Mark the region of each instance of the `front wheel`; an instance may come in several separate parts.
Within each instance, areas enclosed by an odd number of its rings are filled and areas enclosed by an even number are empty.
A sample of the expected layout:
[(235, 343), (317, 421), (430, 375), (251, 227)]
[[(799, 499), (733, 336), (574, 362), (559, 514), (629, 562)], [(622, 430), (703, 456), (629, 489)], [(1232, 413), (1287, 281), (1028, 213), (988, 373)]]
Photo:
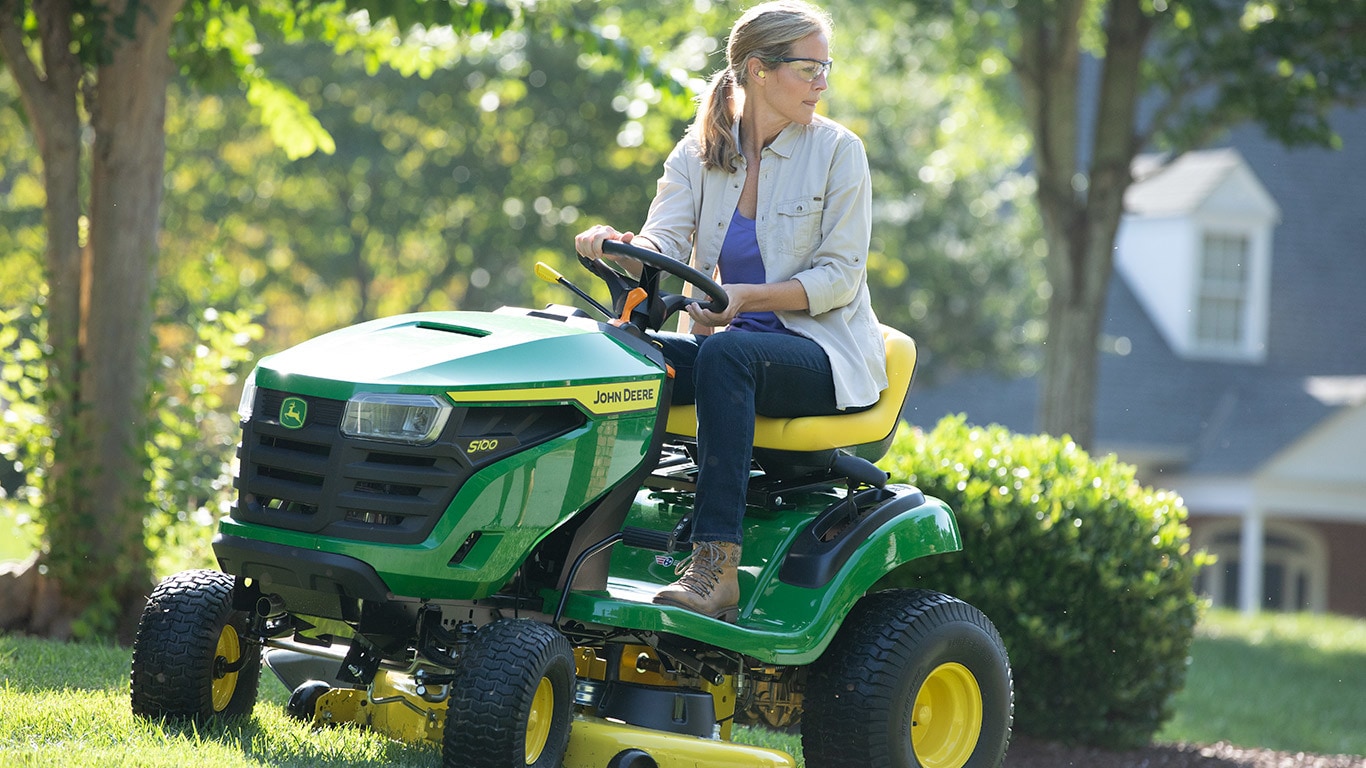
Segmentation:
[(133, 714), (148, 718), (192, 719), (201, 722), (217, 717), (235, 717), (249, 715), (256, 701), (261, 663), (261, 646), (246, 635), (246, 614), (232, 608), (233, 577), (213, 570), (192, 570), (169, 576), (154, 589), (142, 613), (134, 643), (130, 676), (130, 691)]
[(551, 626), (530, 620), (502, 620), (480, 627), (462, 653), (451, 686), (443, 739), (443, 765), (449, 768), (557, 768), (568, 744), (575, 684), (575, 663), (567, 638)]
[(810, 670), (803, 719), (803, 748), (807, 767), (814, 768), (849, 768), (875, 765), (893, 768), (999, 768), (1004, 759), (1013, 717), (1013, 685), (1007, 654), (997, 631), (984, 614), (964, 602), (936, 592), (896, 590), (868, 595), (848, 616), (832, 644)]

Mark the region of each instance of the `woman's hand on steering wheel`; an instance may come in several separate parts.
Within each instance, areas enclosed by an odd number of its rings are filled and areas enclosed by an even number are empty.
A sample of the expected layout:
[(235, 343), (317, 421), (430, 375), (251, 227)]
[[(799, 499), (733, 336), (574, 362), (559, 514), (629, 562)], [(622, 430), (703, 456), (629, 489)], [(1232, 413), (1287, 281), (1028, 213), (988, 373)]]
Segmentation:
[[(614, 310), (630, 316), (631, 321), (644, 328), (659, 330), (666, 319), (678, 311), (698, 306), (707, 312), (711, 322), (716, 322), (730, 302), (727, 292), (709, 276), (682, 262), (649, 248), (644, 248), (630, 242), (649, 243), (649, 239), (618, 231), (608, 225), (597, 225), (576, 236), (575, 245), (580, 261), (606, 283), (612, 295)], [(659, 286), (661, 272), (673, 275), (700, 289), (707, 298), (700, 300), (663, 292)], [(631, 271), (630, 279), (602, 263), (603, 258), (610, 259)], [(644, 289), (644, 299), (628, 299), (637, 289)]]
[(721, 311), (713, 311), (701, 302), (691, 303), (685, 308), (694, 324), (709, 328), (716, 329), (727, 327), (742, 310), (747, 301), (752, 286), (745, 284), (733, 284), (721, 286), (728, 296), (729, 302)]
[[(632, 232), (619, 232), (609, 225), (600, 224), (593, 226), (576, 236), (575, 241), (576, 252), (589, 259), (606, 259), (626, 269), (635, 277), (639, 277), (641, 266), (637, 259), (605, 251), (603, 245), (607, 240), (631, 244), (636, 237)], [(652, 250), (658, 250), (656, 246), (646, 238), (640, 238), (640, 242), (635, 244), (639, 247), (646, 247)]]
[[(660, 299), (672, 298), (677, 300), (677, 306), (669, 310), (669, 314), (682, 308), (697, 305), (713, 313), (723, 313), (730, 302), (730, 298), (726, 291), (708, 275), (701, 272), (690, 265), (659, 252), (620, 241), (604, 240), (601, 246), (605, 253), (627, 257), (642, 264), (642, 271), (639, 279), (642, 286)], [(700, 289), (706, 298), (702, 300), (677, 297), (657, 290), (657, 277), (660, 272), (675, 276)]]

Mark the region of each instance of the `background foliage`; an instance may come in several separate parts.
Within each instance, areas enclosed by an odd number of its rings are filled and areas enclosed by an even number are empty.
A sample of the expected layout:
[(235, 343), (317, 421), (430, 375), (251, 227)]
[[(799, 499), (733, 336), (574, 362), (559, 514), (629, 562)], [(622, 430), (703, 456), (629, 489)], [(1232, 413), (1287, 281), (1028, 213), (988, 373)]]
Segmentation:
[[(596, 220), (636, 229), (643, 220), (662, 159), (691, 119), (692, 103), (637, 69), (625, 74), (611, 43), (646, 54), (669, 79), (697, 88), (723, 61), (723, 39), (740, 3), (631, 1), (608, 6), (569, 4), (560, 25), (532, 24), (501, 35), (375, 23), (356, 15), (344, 26), (322, 11), (293, 18), (274, 5), (221, 8), (219, 15), (200, 18), (201, 6), (188, 7), (175, 39), (184, 77), (170, 91), (161, 256), (158, 266), (149, 455), (148, 544), (163, 558), (184, 542), (162, 543), (170, 520), (211, 521), (229, 503), (237, 384), (255, 356), (347, 324), (396, 312), (572, 301), (567, 292), (530, 279), (529, 266), (542, 259), (596, 291), (570, 260), (573, 234)], [(825, 99), (829, 113), (865, 135), (878, 197), (870, 280), (881, 319), (922, 338), (923, 374), (986, 363), (1008, 371), (1028, 362), (1019, 345), (1039, 335), (1037, 227), (1022, 203), (1030, 182), (1014, 170), (1026, 149), (1016, 133), (994, 118), (942, 37), (918, 33), (912, 7), (885, 9), (835, 0), (837, 67)], [(50, 449), (42, 418), (42, 173), (8, 69), (0, 72), (0, 305), (18, 314), (5, 323), (9, 412), (0, 430), (0, 452), (11, 471), (8, 486), (42, 508), (42, 470)]]
[[(334, 141), (335, 151), (290, 161), (252, 120), (253, 107), (232, 89), (214, 92), (180, 90), (170, 121), (164, 260), (190, 257), (207, 242), (223, 250), (227, 264), (265, 305), (265, 349), (274, 349), (358, 320), (419, 309), (490, 309), (505, 303), (568, 301), (569, 295), (531, 279), (528, 266), (542, 259), (581, 280), (570, 259), (573, 234), (597, 220), (636, 230), (644, 217), (663, 158), (691, 119), (692, 103), (646, 80), (624, 76), (616, 59), (585, 49), (580, 39), (533, 27), (498, 36), (444, 37), (430, 33), (405, 37), (415, 59), (428, 50), (425, 78), (408, 78), (360, 50), (338, 57), (327, 46), (305, 42), (267, 45), (260, 63), (302, 100)], [(928, 340), (927, 353), (948, 367), (1019, 369), (1022, 345), (1039, 337), (1037, 224), (1022, 203), (1033, 188), (1016, 170), (1027, 148), (1020, 134), (993, 117), (983, 96), (946, 53), (946, 42), (916, 32), (912, 8), (888, 10), (836, 3), (838, 64), (825, 99), (829, 113), (866, 137), (879, 200), (869, 278), (883, 320)], [(700, 90), (704, 78), (723, 63), (724, 32), (740, 4), (669, 2), (573, 7), (573, 23), (634, 44), (658, 59), (660, 68)]]
[(926, 434), (903, 429), (884, 464), (895, 481), (912, 483), (947, 502), (957, 515), (964, 546), (959, 553), (912, 562), (887, 577), (885, 586), (927, 587), (954, 594), (991, 616), (1006, 644), (1016, 679), (1016, 731), (1038, 737), (1116, 747), (1145, 745), (1171, 715), (1171, 698), (1183, 685), (1199, 604), (1192, 584), (1205, 555), (1190, 552), (1186, 512), (1178, 496), (1136, 484), (1133, 468), (1110, 457), (1092, 458), (1067, 439), (1015, 435), (999, 427), (974, 427), (951, 415)]
[(1032, 371), (1038, 366), (1035, 353), (1044, 333), (1043, 246), (1032, 198), (1035, 183), (1025, 169), (1029, 146), (1026, 134), (1011, 118), (1001, 79), (983, 76), (1008, 66), (1000, 53), (969, 65), (959, 60), (959, 43), (952, 25), (915, 4), (867, 4), (838, 1), (829, 5), (837, 20), (831, 88), (824, 96), (832, 114), (860, 134), (867, 146), (874, 183), (875, 222), (869, 264), (869, 287), (880, 319), (915, 336), (920, 343), (923, 382), (931, 382), (959, 370), (992, 370), (1008, 376)]

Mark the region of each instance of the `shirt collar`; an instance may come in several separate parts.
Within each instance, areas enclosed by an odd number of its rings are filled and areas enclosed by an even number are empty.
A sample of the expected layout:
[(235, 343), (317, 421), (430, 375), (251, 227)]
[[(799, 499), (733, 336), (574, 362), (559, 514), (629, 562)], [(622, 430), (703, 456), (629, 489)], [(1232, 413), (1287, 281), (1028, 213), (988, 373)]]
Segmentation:
[(778, 155), (788, 159), (792, 154), (799, 136), (805, 127), (799, 123), (794, 122), (786, 126), (773, 141), (768, 148)]
[[(800, 133), (806, 127), (796, 122), (790, 122), (766, 148), (778, 155), (785, 158), (791, 157)], [(736, 148), (740, 148), (740, 128), (741, 118), (737, 117), (731, 128), (732, 135)]]

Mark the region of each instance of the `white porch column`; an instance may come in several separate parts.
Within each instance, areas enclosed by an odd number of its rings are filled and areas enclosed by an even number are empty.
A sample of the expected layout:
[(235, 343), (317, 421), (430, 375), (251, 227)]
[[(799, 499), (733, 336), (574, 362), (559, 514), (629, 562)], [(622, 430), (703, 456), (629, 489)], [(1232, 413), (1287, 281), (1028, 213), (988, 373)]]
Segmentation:
[(1244, 515), (1242, 521), (1240, 551), (1239, 584), (1239, 606), (1243, 614), (1250, 615), (1258, 613), (1263, 602), (1264, 538), (1265, 521), (1263, 509), (1254, 502)]

